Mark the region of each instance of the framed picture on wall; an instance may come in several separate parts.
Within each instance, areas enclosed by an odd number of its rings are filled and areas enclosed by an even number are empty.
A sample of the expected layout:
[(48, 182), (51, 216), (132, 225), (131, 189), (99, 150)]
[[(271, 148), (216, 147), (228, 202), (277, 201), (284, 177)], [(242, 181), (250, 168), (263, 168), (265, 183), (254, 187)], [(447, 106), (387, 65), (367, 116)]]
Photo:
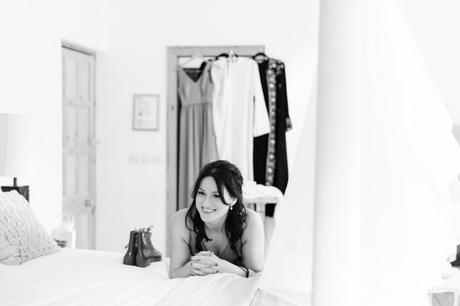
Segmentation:
[(133, 98), (133, 130), (158, 131), (159, 129), (159, 94), (135, 94)]

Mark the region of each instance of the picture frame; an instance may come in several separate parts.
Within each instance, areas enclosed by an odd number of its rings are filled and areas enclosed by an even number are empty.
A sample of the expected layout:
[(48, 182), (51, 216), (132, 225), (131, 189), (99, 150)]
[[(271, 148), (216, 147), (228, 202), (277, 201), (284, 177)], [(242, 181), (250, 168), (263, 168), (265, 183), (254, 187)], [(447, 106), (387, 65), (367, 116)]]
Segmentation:
[(134, 94), (133, 99), (133, 117), (132, 126), (133, 130), (142, 131), (159, 131), (159, 104), (160, 98), (158, 94)]

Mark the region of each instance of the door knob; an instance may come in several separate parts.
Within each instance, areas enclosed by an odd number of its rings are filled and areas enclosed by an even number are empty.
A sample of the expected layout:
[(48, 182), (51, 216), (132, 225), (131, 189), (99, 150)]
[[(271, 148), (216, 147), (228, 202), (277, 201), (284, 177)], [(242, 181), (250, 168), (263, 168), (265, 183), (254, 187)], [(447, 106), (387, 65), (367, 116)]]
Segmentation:
[(89, 208), (92, 207), (93, 207), (93, 201), (88, 199), (86, 201), (85, 199), (84, 206)]

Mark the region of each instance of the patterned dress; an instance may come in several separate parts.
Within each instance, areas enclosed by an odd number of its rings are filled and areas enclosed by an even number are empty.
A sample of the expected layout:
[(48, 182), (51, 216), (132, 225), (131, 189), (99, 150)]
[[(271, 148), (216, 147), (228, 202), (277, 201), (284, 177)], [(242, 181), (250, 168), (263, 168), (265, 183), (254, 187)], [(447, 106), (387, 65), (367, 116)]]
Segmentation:
[[(257, 183), (277, 187), (284, 193), (286, 189), (288, 181), (288, 166), (285, 133), (292, 128), (291, 121), (289, 115), (285, 71), (285, 67), (282, 61), (266, 57), (262, 59), (256, 59), (258, 66), (268, 114), (270, 119), (270, 133), (254, 138), (254, 152), (253, 156), (254, 172), (254, 179)], [(270, 205), (267, 208), (267, 215), (270, 215)]]

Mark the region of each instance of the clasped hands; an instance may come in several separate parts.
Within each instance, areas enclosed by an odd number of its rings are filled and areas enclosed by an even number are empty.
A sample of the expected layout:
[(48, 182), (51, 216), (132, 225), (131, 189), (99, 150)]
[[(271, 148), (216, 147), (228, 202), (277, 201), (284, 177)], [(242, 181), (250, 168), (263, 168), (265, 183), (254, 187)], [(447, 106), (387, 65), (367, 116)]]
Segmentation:
[(204, 275), (213, 274), (217, 273), (222, 272), (223, 260), (216, 256), (213, 252), (209, 251), (202, 251), (191, 257), (190, 263), (193, 275), (204, 276)]

